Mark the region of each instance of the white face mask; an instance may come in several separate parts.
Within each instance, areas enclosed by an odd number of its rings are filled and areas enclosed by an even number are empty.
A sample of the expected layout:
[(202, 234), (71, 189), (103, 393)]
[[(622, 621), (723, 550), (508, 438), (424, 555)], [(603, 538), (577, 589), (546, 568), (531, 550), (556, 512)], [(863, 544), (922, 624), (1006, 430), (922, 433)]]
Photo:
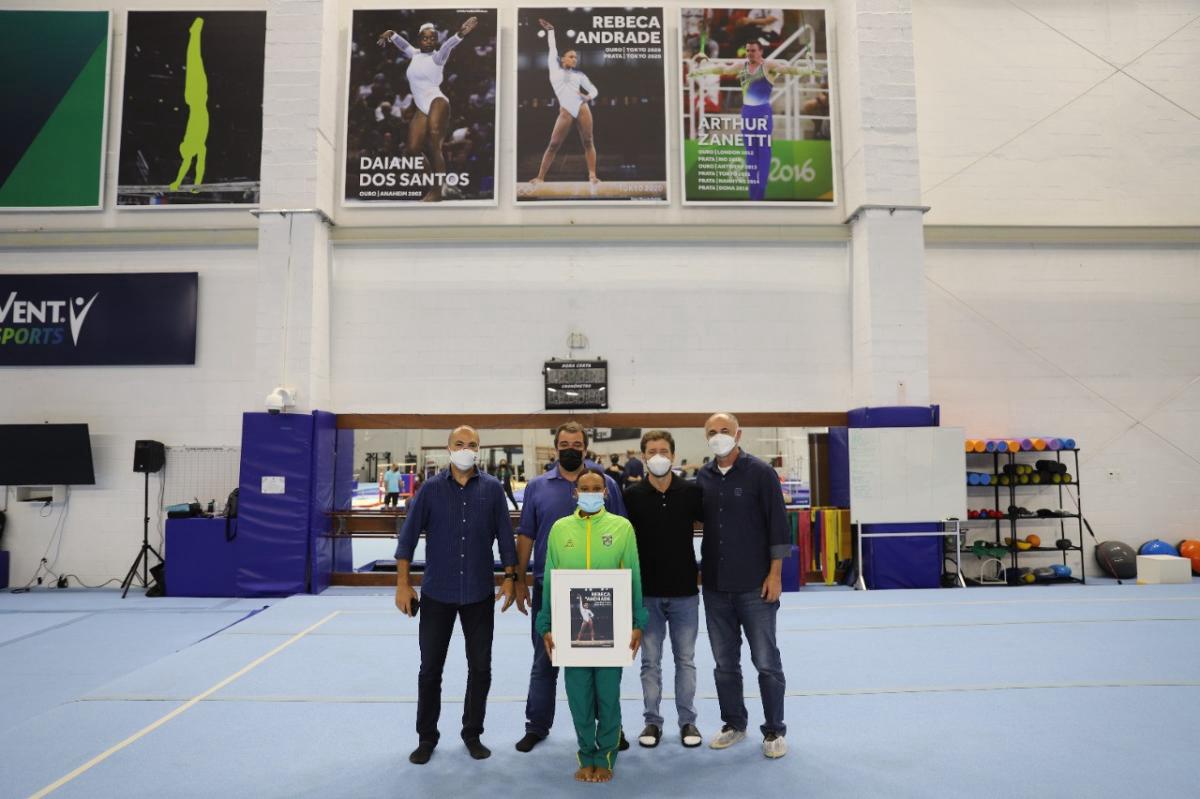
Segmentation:
[(655, 476), (660, 477), (664, 476), (670, 471), (672, 464), (671, 459), (661, 454), (656, 454), (648, 459), (646, 463), (651, 473)]
[(719, 433), (712, 436), (708, 439), (708, 444), (711, 451), (718, 457), (723, 457), (729, 454), (736, 447), (737, 443), (734, 437), (723, 433)]
[(477, 461), (478, 455), (476, 451), (469, 449), (462, 449), (450, 451), (450, 460), (453, 465), (461, 471), (467, 471), (474, 467)]

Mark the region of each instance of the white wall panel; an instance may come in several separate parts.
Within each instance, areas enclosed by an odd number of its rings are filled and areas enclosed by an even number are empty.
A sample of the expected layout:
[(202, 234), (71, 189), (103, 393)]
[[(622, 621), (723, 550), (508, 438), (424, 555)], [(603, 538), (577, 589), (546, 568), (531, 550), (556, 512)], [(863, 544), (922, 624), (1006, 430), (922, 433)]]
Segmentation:
[[(930, 366), (933, 395), (943, 406), (943, 424), (964, 426), (969, 436), (1068, 435), (1079, 440), (1084, 511), (1101, 539), (1115, 538), (1135, 545), (1158, 536), (1172, 542), (1200, 531), (1200, 497), (1194, 487), (1200, 479), (1200, 251), (1193, 247), (930, 246), (926, 254), (930, 316)], [(1027, 508), (1048, 507), (1046, 499), (1017, 502)]]
[(1195, 225), (1200, 223), (1200, 130), (1195, 73), (1200, 2), (1129, 3), (1118, 0), (993, 3), (974, 0), (914, 0), (914, 15), (922, 197), (932, 208), (926, 223), (942, 225)]

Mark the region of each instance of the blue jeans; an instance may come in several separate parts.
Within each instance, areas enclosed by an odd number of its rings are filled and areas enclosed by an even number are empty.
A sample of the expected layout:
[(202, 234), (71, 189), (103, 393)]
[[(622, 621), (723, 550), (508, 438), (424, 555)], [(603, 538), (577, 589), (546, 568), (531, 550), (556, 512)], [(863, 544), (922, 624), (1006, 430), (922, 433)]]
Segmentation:
[(546, 654), (542, 636), (536, 631), (536, 618), (545, 599), (542, 579), (535, 579), (530, 612), (532, 641), (534, 650), (526, 708), (526, 732), (544, 737), (548, 735), (554, 719), (558, 672), (558, 668), (551, 665), (550, 657)]
[(758, 678), (765, 720), (760, 729), (764, 735), (771, 733), (785, 734), (784, 712), (785, 680), (780, 654), (776, 642), (776, 618), (780, 602), (765, 603), (758, 591), (731, 593), (704, 588), (703, 593), (707, 627), (716, 666), (714, 671), (722, 722), (744, 732), (748, 725), (748, 714), (745, 706), (741, 665), (741, 634), (744, 630)]
[(664, 642), (669, 632), (675, 667), (675, 701), (679, 725), (694, 724), (696, 720), (694, 700), (696, 690), (695, 647), (698, 631), (699, 595), (680, 597), (644, 597), (644, 604), (648, 614), (648, 620), (642, 634), (642, 658), (640, 675), (644, 697), (644, 721), (662, 728), (664, 720), (660, 713), (662, 689), (662, 673), (661, 664)]

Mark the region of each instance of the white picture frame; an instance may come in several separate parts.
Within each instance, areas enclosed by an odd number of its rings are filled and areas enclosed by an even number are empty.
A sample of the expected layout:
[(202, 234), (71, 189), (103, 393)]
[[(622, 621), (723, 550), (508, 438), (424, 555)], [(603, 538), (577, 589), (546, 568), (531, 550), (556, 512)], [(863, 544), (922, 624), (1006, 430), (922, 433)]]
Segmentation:
[[(551, 571), (551, 632), (555, 643), (551, 659), (555, 667), (622, 667), (633, 663), (633, 654), (629, 647), (633, 626), (631, 571), (626, 569), (580, 570), (556, 569)], [(580, 599), (591, 614), (590, 622), (579, 612)]]

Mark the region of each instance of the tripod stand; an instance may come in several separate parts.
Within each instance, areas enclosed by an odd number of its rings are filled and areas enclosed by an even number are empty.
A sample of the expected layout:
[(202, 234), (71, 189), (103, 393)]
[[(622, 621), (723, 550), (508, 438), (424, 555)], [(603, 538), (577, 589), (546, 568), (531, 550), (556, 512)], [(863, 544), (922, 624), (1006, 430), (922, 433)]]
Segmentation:
[(143, 589), (148, 587), (149, 558), (152, 553), (160, 563), (163, 563), (162, 555), (150, 545), (148, 539), (149, 518), (148, 504), (149, 488), (148, 490), (149, 472), (145, 472), (144, 515), (143, 540), (140, 550), (122, 583), (122, 598), (125, 598), (133, 581), (138, 575), (138, 568), (140, 563), (142, 569), (140, 578)]

